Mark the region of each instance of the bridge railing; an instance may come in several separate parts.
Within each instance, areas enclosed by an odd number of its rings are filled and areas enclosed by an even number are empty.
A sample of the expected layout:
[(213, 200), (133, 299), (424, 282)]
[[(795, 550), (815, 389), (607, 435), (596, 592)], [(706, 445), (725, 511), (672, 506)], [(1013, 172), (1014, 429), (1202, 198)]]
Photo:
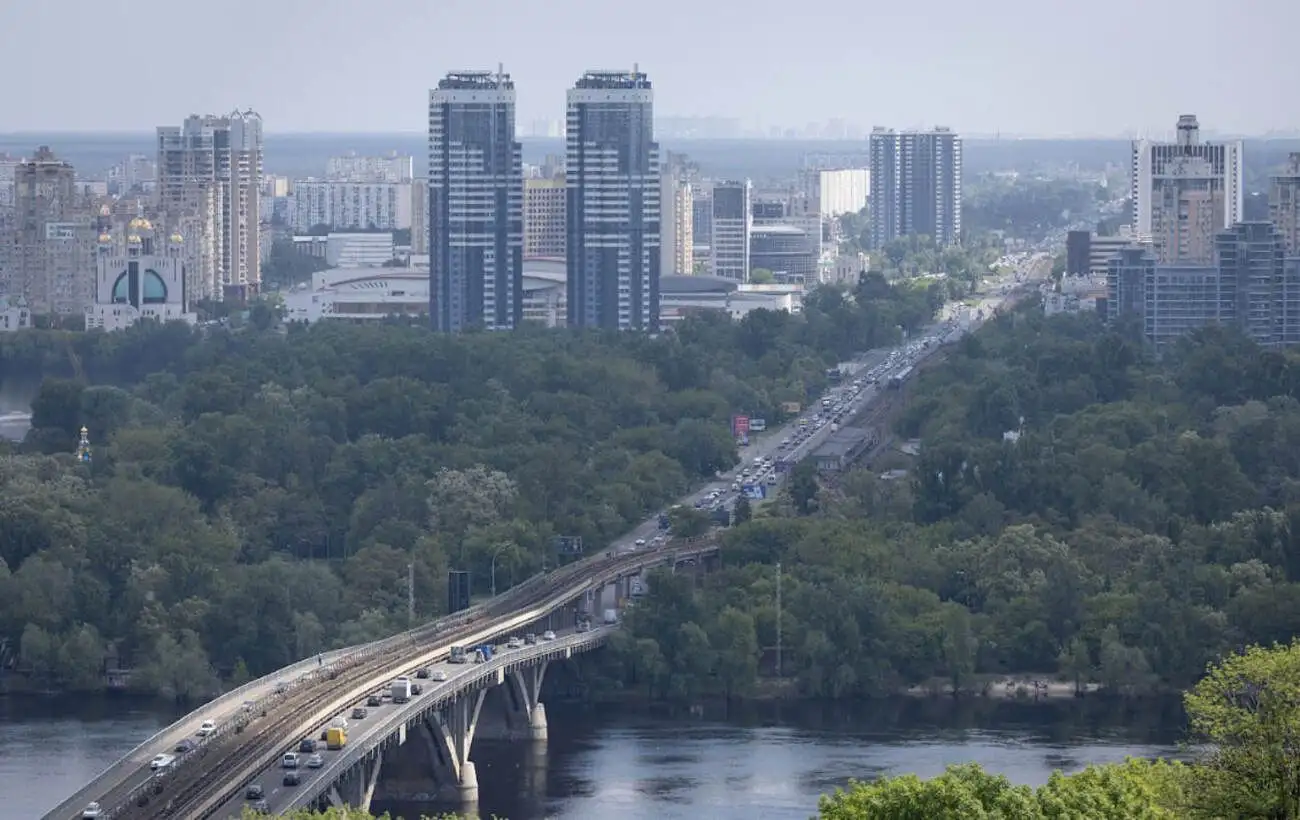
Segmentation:
[(516, 666), (529, 664), (566, 650), (581, 651), (605, 641), (616, 626), (610, 625), (567, 637), (559, 641), (541, 643), (497, 655), (491, 660), (474, 665), (474, 672), (432, 687), (427, 695), (392, 713), (370, 733), (376, 742), (368, 744), (352, 743), (347, 751), (324, 768), (321, 776), (316, 782), (318, 788), (305, 789), (292, 802), (288, 808), (296, 808), (309, 803), (334, 784), (346, 773), (372, 753), (403, 726), (429, 712), (441, 709), (505, 670), (507, 674)]

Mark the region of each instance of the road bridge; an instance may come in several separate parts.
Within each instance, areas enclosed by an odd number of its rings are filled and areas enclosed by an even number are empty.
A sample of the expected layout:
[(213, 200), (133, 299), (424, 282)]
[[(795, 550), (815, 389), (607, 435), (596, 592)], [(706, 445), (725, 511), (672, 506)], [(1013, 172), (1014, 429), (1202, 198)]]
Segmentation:
[[(582, 612), (597, 613), (628, 597), (632, 579), (651, 567), (703, 562), (719, 550), (714, 536), (697, 539), (678, 539), (652, 549), (612, 550), (527, 581), (479, 606), (386, 640), (336, 653), (329, 661), (310, 659), (257, 683), (270, 692), (246, 704), (241, 699), (253, 690), (228, 695), (214, 713), (211, 703), (155, 736), (96, 780), (111, 785), (102, 795), (89, 787), (45, 816), (49, 820), (76, 818), (91, 800), (101, 803), (102, 817), (153, 820), (166, 817), (209, 818), (304, 736), (319, 732), (330, 719), (397, 675), (412, 673), (420, 667), (445, 661), (452, 645), (477, 645), (508, 636), (547, 630), (558, 616), (570, 628)], [(229, 714), (192, 750), (180, 755), (172, 768), (159, 774), (149, 772), (148, 761), (153, 755), (170, 751), (177, 738), (192, 735), (207, 714)]]

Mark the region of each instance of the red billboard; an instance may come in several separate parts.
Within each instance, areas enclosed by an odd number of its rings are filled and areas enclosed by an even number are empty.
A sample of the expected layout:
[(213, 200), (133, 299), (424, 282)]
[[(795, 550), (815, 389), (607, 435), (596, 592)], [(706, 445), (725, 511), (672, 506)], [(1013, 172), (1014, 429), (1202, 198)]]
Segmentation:
[(747, 440), (750, 430), (750, 417), (742, 415), (733, 416), (733, 434), (738, 439)]

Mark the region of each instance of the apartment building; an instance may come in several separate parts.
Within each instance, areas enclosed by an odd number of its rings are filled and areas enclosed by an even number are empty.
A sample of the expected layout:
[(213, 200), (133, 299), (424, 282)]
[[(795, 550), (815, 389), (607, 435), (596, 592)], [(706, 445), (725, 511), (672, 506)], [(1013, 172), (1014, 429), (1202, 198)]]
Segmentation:
[(0, 262), (0, 288), (6, 296), (21, 297), (33, 314), (80, 314), (89, 303), (98, 211), (78, 188), (73, 165), (61, 160), (46, 146), (41, 146), (33, 157), (14, 166), (13, 218)]
[(1300, 257), (1300, 153), (1290, 153), (1286, 168), (1280, 173), (1272, 178), (1270, 193), (1270, 218), (1282, 235), (1287, 257)]
[(661, 276), (690, 275), (694, 269), (694, 201), (691, 182), (668, 165), (662, 170), (660, 200), (661, 210)]
[(393, 154), (389, 156), (362, 156), (352, 155), (331, 157), (327, 159), (325, 181), (340, 182), (393, 184), (410, 183), (414, 181), (413, 156)]
[(557, 178), (532, 178), (524, 181), (524, 257), (529, 258), (564, 258), (566, 250), (565, 214), (567, 191), (564, 175), (560, 174)]
[(522, 321), (523, 203), (522, 147), (515, 137), (516, 90), (511, 77), (500, 68), (496, 72), (466, 71), (449, 73), (429, 95), (429, 178), (430, 317), (436, 331), (457, 332), (474, 327), (509, 330)]
[(1162, 264), (1185, 263), (1196, 265), (1214, 265), (1217, 233), (1241, 221), (1244, 207), (1242, 143), (1236, 142), (1220, 144), (1201, 142), (1197, 117), (1183, 114), (1177, 122), (1175, 142), (1169, 143), (1138, 139), (1132, 145), (1131, 158), (1132, 212), (1134, 231), (1143, 239), (1150, 238), (1157, 260)]
[(290, 203), (291, 226), (296, 233), (307, 233), (319, 225), (339, 231), (374, 230), (392, 231), (412, 228), (412, 183), (301, 180), (294, 182)]
[(260, 115), (248, 109), (223, 116), (189, 115), (180, 127), (160, 126), (157, 130), (158, 155), (156, 188), (159, 208), (172, 219), (198, 215), (198, 223), (212, 225), (214, 254), (210, 280), (193, 281), (195, 299), (212, 296), (240, 302), (257, 293), (261, 285), (260, 213), (263, 161), (263, 124)]
[(568, 326), (655, 331), (659, 329), (661, 254), (660, 168), (658, 144), (654, 141), (653, 92), (648, 76), (634, 66), (632, 71), (587, 71), (567, 93), (566, 124), (567, 240), (566, 244)]
[(937, 127), (930, 131), (896, 131), (876, 126), (869, 139), (871, 222), (870, 239), (873, 248), (878, 249), (899, 237), (918, 235), (931, 236), (939, 245), (957, 245), (961, 238), (962, 170), (962, 140), (949, 128)]
[(752, 184), (749, 180), (719, 182), (714, 185), (712, 199), (710, 275), (743, 283), (748, 282), (750, 269), (750, 242), (752, 227)]

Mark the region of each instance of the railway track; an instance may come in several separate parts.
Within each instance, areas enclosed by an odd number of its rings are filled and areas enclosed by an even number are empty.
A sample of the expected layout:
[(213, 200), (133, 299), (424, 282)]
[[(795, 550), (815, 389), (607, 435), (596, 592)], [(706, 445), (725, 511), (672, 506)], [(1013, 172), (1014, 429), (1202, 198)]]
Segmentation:
[[(325, 669), (329, 674), (284, 695), (278, 704), (270, 705), (274, 715), (271, 723), (256, 722), (254, 731), (244, 732), (241, 725), (186, 758), (183, 767), (136, 790), (127, 803), (111, 813), (112, 820), (156, 820), (201, 817), (194, 809), (211, 803), (232, 787), (231, 780), (238, 772), (293, 740), (293, 735), (321, 709), (321, 695), (328, 691), (347, 691), (377, 677), (393, 676), (411, 666), (413, 651), (429, 652), (441, 644), (450, 646), (477, 633), (493, 619), (530, 608), (544, 602), (584, 576), (597, 574), (629, 560), (629, 556), (607, 553), (602, 557), (572, 564), (534, 581), (524, 583), (490, 602), (469, 617), (440, 622), (408, 632), (401, 639), (364, 658), (343, 660)], [(643, 553), (638, 557), (650, 557), (656, 553)]]

